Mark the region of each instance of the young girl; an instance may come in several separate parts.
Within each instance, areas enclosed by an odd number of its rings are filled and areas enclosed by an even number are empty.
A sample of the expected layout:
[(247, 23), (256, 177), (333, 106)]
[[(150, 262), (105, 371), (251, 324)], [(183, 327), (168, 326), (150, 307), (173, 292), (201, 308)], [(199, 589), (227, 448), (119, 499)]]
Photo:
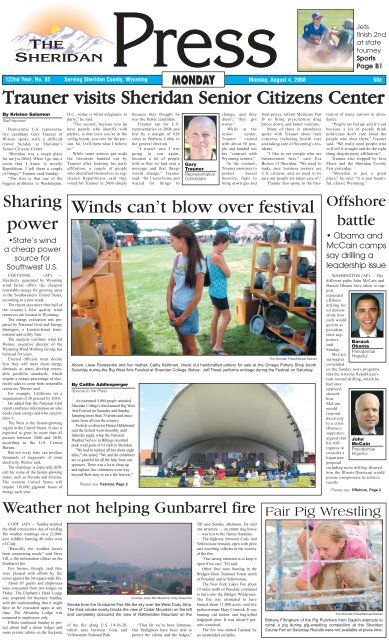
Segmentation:
[(198, 305), (201, 299), (206, 268), (206, 264), (198, 244), (197, 237), (189, 226), (184, 224), (180, 224), (170, 229), (170, 244), (177, 254), (173, 264), (173, 269), (167, 289), (167, 310), (171, 325), (175, 328), (182, 347), (183, 355), (197, 355), (198, 353), (195, 337), (199, 330)]
[[(231, 274), (230, 270), (224, 258), (223, 253), (230, 245), (231, 238), (226, 233), (217, 233), (213, 241), (213, 248), (211, 253), (207, 257), (207, 263), (210, 279), (209, 293), (213, 307), (213, 315), (211, 321), (211, 343), (213, 346), (213, 353), (223, 356), (228, 355), (224, 350), (222, 344), (224, 334), (231, 319), (227, 294), (227, 279)], [(218, 323), (221, 316), (221, 322), (219, 328)]]
[(304, 591), (308, 589), (308, 585), (323, 567), (337, 560), (345, 560), (351, 558), (356, 558), (367, 559), (374, 561), (375, 557), (370, 548), (366, 530), (362, 527), (357, 525), (343, 524), (337, 521), (327, 521), (319, 524), (313, 529), (312, 538), (316, 548), (308, 563), (304, 565), (300, 571), (295, 583), (297, 588)]

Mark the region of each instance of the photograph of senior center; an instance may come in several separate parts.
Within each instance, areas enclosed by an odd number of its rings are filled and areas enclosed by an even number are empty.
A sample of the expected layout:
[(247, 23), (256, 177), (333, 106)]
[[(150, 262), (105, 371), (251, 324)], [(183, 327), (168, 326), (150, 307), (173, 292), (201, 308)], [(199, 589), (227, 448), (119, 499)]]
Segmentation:
[(316, 355), (316, 221), (312, 219), (251, 221), (194, 219), (170, 220), (76, 219), (71, 221), (71, 328), (73, 356), (130, 355), (203, 355), (217, 357), (244, 355), (266, 356), (271, 355), (289, 356)]

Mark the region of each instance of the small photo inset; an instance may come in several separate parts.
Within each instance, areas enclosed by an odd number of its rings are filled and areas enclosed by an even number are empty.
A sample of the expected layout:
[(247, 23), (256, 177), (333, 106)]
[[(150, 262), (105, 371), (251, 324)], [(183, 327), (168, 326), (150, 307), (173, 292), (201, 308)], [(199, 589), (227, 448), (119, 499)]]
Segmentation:
[(198, 161), (217, 160), (217, 115), (197, 114), (199, 115), (184, 115), (184, 160)]
[(350, 401), (351, 405), (350, 409), (351, 435), (360, 436), (367, 436), (384, 435), (384, 389), (371, 389), (367, 390), (353, 389), (350, 392)]
[[(353, 520), (309, 519), (305, 520), (267, 520), (265, 541), (266, 549), (266, 610), (282, 611), (287, 610), (382, 611), (383, 605), (382, 589), (383, 535), (383, 524), (381, 519)], [(372, 514), (376, 508), (372, 508)]]
[(384, 300), (383, 293), (364, 291), (351, 293), (351, 308), (350, 313), (351, 323), (351, 338), (380, 338), (384, 337), (384, 318), (383, 314)]
[[(316, 219), (260, 219), (254, 221), (235, 219), (154, 219), (96, 219), (71, 219), (71, 259), (68, 264), (71, 275), (71, 356), (161, 356), (170, 355), (223, 357), (240, 355), (293, 357), (316, 354), (316, 322), (318, 311), (316, 307), (316, 277), (320, 278), (320, 265), (316, 260)], [(217, 163), (204, 163), (208, 167), (217, 167)]]
[(340, 72), (353, 71), (354, 61), (354, 11), (350, 9), (323, 10), (315, 9), (298, 10), (298, 71), (310, 71), (319, 72), (336, 71)]
[(153, 595), (190, 595), (192, 591), (192, 532), (190, 523), (146, 523), (135, 523), (79, 524), (68, 524), (68, 545), (67, 590), (68, 595)]

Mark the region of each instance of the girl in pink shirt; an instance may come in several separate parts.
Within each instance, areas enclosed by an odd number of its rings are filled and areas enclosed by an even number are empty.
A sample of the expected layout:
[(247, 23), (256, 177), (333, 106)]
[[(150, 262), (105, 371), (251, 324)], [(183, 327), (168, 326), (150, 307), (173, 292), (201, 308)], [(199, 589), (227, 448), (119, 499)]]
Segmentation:
[(370, 548), (366, 531), (362, 526), (343, 524), (337, 521), (328, 521), (319, 523), (314, 529), (312, 536), (316, 549), (310, 559), (310, 562), (305, 564), (300, 571), (296, 581), (296, 587), (301, 590), (308, 590), (308, 585), (323, 567), (337, 560), (344, 560), (352, 558), (376, 560)]

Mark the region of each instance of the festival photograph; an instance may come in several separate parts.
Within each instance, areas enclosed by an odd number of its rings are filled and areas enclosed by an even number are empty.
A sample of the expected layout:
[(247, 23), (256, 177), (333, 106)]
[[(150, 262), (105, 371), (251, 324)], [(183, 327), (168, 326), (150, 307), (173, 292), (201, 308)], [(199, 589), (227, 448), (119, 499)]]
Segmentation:
[(241, 383), (149, 384), (141, 383), (139, 387), (140, 460), (139, 473), (139, 488), (165, 489), (283, 489), (287, 491), (299, 489), (311, 489), (316, 487), (315, 384), (259, 384)]
[(314, 356), (316, 352), (316, 283), (318, 264), (316, 256), (316, 219), (242, 221), (221, 219), (149, 220), (97, 219), (71, 220), (71, 352), (73, 356), (131, 355), (150, 356), (180, 355), (221, 357), (242, 355), (265, 356)]

